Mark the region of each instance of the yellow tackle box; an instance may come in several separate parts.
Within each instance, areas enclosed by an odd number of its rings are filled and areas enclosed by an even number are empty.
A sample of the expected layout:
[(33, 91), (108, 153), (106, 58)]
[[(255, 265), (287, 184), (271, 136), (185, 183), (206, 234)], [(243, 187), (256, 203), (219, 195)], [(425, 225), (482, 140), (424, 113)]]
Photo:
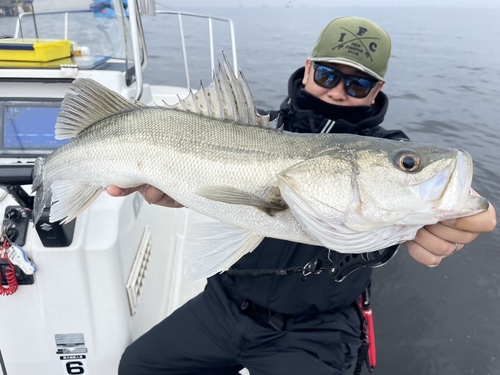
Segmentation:
[(36, 39), (0, 39), (0, 60), (9, 61), (18, 61), (45, 62), (55, 60), (71, 56), (71, 44), (69, 40)]

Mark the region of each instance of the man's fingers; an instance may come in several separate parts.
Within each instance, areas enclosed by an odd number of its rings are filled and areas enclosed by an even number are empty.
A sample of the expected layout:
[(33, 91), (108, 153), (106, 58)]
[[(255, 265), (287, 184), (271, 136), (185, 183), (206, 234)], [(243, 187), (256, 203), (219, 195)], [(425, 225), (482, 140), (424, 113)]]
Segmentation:
[(126, 196), (134, 192), (139, 191), (143, 188), (144, 185), (138, 187), (130, 188), (123, 189), (116, 186), (108, 186), (106, 189), (107, 193), (111, 196), (116, 197), (122, 196)]
[(134, 192), (138, 192), (143, 195), (144, 199), (150, 204), (154, 204), (174, 208), (180, 208), (184, 206), (177, 202), (169, 196), (165, 194), (160, 190), (150, 185), (145, 184), (137, 187), (122, 189), (115, 186), (108, 186), (106, 190), (109, 195), (115, 197), (128, 195)]
[(426, 243), (421, 243), (427, 238), (423, 238), (427, 231), (438, 238), (453, 243), (467, 244), (475, 240), (479, 236), (479, 232), (474, 232), (459, 230), (448, 226), (441, 223), (437, 223), (437, 224), (426, 226), (424, 231), (417, 232), (416, 241), (420, 243), (425, 247)]
[(156, 204), (167, 207), (176, 208), (178, 208), (185, 207), (173, 199), (169, 196), (165, 194), (163, 196)]
[(162, 191), (154, 187), (149, 185), (145, 185), (142, 191), (141, 191), (146, 201), (151, 204), (159, 204), (159, 203), (165, 195)]
[(153, 204), (159, 205), (167, 207), (176, 208), (185, 207), (180, 204), (169, 196), (164, 193), (160, 190), (153, 186), (149, 185), (143, 185), (141, 192), (148, 203)]
[(432, 267), (437, 266), (445, 257), (449, 256), (462, 249), (466, 245), (479, 235), (477, 234), (455, 230), (438, 223), (434, 225), (422, 228), (417, 233), (415, 239), (404, 244), (408, 250), (410, 255), (419, 263)]
[(418, 262), (429, 267), (437, 267), (445, 256), (436, 255), (430, 252), (415, 241), (409, 241), (403, 244), (407, 249), (411, 257), (415, 259)]
[[(460, 250), (466, 245), (473, 241), (482, 233), (493, 231), (496, 226), (496, 215), (494, 207), (490, 204), (487, 210), (482, 213), (467, 217), (443, 221), (433, 225), (426, 226), (418, 230), (414, 239), (403, 244), (408, 250), (409, 254), (419, 263), (432, 267), (436, 267), (444, 258), (453, 254)], [(477, 193), (473, 191), (473, 195), (478, 196)]]
[(106, 190), (109, 195), (115, 197), (121, 196), (124, 195), (124, 189), (119, 188), (115, 186), (108, 186)]

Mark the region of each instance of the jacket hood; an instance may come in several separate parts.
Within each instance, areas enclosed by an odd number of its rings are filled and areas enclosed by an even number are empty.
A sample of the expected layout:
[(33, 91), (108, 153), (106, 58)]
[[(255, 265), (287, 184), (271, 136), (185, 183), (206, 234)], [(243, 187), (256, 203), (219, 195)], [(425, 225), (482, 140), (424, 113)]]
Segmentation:
[(302, 83), (305, 67), (300, 68), (291, 75), (288, 85), (288, 96), (279, 109), (286, 130), (296, 132), (308, 132), (319, 133), (326, 127), (334, 123), (330, 130), (337, 133), (366, 134), (373, 128), (381, 124), (387, 111), (388, 105), (388, 98), (383, 92), (379, 92), (373, 105), (369, 106), (340, 106), (327, 103), (306, 92)]

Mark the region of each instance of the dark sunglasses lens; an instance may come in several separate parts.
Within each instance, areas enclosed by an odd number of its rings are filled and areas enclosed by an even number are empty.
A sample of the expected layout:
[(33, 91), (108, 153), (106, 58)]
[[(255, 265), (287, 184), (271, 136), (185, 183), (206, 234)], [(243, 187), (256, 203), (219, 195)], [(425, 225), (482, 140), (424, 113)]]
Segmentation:
[(315, 65), (315, 70), (314, 79), (315, 83), (322, 87), (330, 89), (338, 85), (341, 77), (336, 70), (328, 67), (319, 65)]
[(373, 87), (374, 83), (370, 80), (359, 77), (349, 77), (346, 81), (345, 85), (346, 93), (351, 96), (355, 98), (362, 98), (366, 97)]

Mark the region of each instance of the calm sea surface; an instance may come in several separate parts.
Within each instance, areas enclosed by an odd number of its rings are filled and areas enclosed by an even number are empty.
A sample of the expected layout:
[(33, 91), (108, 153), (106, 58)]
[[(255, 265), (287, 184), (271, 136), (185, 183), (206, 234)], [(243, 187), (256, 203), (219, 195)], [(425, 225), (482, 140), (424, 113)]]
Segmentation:
[[(235, 26), (238, 64), (247, 78), (258, 106), (269, 109), (277, 108), (286, 95), (288, 78), (307, 58), (322, 28), (334, 17), (349, 15), (367, 17), (388, 30), (393, 40), (392, 56), (384, 91), (391, 100), (384, 127), (403, 129), (413, 141), (427, 142), (463, 149), (472, 154), (475, 168), (473, 187), (500, 211), (500, 17), (500, 9), (358, 8), (193, 8), (184, 10), (233, 19)], [(404, 252), (400, 252), (391, 262), (374, 272), (373, 301), (378, 356), (377, 375), (455, 375), (459, 374), (500, 375), (500, 229), (492, 233), (485, 234), (462, 251), (446, 260), (437, 268), (428, 268), (417, 263)], [(143, 19), (148, 42), (149, 60), (145, 75), (145, 82), (186, 86), (176, 18), (157, 17)], [(192, 86), (197, 89), (200, 77), (207, 85), (210, 81), (210, 66), (200, 69), (194, 68), (209, 57), (207, 22), (200, 19), (184, 19)], [(220, 57), (221, 50), (232, 56), (226, 25), (214, 25), (216, 57)], [(0, 35), (4, 33), (5, 19), (0, 19)], [(158, 4), (157, 10), (169, 9)]]

